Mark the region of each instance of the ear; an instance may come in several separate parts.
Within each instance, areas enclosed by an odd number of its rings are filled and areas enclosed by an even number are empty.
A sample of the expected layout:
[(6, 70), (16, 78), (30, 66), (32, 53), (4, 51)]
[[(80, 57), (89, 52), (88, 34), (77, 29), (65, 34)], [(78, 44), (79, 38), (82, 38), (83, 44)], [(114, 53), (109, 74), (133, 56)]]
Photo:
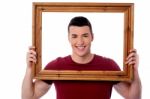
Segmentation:
[(68, 32), (68, 41), (70, 42), (70, 37), (69, 36), (70, 36)]
[(94, 33), (91, 34), (92, 38), (92, 42), (94, 39)]

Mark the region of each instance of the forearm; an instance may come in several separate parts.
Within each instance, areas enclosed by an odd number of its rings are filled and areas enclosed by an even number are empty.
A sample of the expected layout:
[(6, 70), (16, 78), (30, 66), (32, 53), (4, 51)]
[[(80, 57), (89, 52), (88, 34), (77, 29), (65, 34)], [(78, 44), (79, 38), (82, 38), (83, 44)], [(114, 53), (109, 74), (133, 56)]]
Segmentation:
[(142, 89), (141, 81), (139, 75), (137, 71), (133, 72), (137, 74), (134, 75), (136, 75), (133, 81), (130, 86), (129, 99), (141, 99)]
[(132, 90), (135, 92), (129, 93), (129, 99), (141, 99), (141, 84), (136, 84), (131, 87), (134, 87)]
[[(138, 69), (139, 61), (139, 55), (137, 53), (136, 49), (132, 49), (132, 51), (131, 49), (127, 58), (126, 57), (126, 62), (124, 62), (128, 65), (133, 65), (133, 68), (134, 72), (133, 70), (134, 75), (133, 73), (134, 77), (133, 80), (127, 85), (129, 86), (123, 86), (126, 87), (122, 89), (127, 89), (126, 92), (127, 93), (125, 97), (125, 99), (141, 99), (142, 88), (141, 81), (139, 75)], [(119, 89), (121, 89), (120, 87)]]
[(33, 99), (34, 93), (34, 86), (33, 81), (32, 72), (31, 68), (27, 68), (25, 76), (23, 81), (22, 88), (22, 99)]

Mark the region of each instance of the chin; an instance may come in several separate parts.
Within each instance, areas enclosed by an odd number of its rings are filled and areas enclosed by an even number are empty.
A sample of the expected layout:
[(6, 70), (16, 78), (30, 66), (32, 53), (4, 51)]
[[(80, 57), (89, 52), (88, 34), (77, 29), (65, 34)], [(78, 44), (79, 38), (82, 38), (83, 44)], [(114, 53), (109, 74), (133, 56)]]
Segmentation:
[(77, 56), (82, 57), (87, 56), (85, 55), (79, 55)]
[(79, 57), (84, 57), (88, 55), (89, 53), (86, 49), (83, 51), (79, 51), (75, 49), (74, 52), (75, 55)]
[(77, 56), (82, 57), (87, 56), (87, 54), (85, 53), (76, 53)]

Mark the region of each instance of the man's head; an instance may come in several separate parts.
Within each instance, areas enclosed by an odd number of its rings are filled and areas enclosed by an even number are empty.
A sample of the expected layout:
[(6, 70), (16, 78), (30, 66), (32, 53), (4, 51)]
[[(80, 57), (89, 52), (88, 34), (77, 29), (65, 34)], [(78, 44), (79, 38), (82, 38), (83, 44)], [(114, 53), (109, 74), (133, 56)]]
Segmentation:
[[(80, 27), (84, 26), (88, 26), (90, 30), (90, 32), (93, 33), (92, 30), (92, 26), (89, 20), (86, 18), (82, 16), (79, 16), (72, 18), (68, 26), (68, 33), (69, 31), (70, 26), (76, 26)], [(93, 35), (94, 34), (92, 34), (92, 35)]]
[(76, 17), (74, 17), (70, 22), (68, 26), (68, 38), (70, 43), (72, 47), (73, 53), (73, 55), (79, 56), (81, 57), (89, 55), (91, 53), (90, 51), (91, 43), (93, 39), (92, 27), (91, 24), (87, 18), (80, 16)]

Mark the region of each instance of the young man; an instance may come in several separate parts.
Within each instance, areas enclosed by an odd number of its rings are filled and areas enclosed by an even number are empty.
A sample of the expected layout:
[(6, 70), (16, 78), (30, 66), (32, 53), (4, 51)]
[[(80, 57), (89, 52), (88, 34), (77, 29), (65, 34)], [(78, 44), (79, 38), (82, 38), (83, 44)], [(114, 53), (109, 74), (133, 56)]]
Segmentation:
[[(132, 82), (124, 82), (102, 81), (49, 81), (35, 80), (33, 83), (33, 79), (31, 69), (31, 65), (32, 63), (36, 63), (36, 52), (34, 51), (34, 47), (30, 47), (28, 52), (27, 55), (27, 68), (23, 83), (22, 90), (22, 98), (25, 99), (38, 99), (46, 93), (50, 88), (53, 82), (54, 84), (56, 89), (57, 95), (57, 99), (110, 99), (111, 97), (112, 87), (114, 87), (120, 95), (121, 95), (126, 99), (141, 99), (141, 82), (138, 73), (138, 56), (136, 52), (136, 50), (131, 50), (129, 55), (127, 58), (126, 64), (133, 64), (134, 66), (134, 78)], [(103, 57), (95, 54), (91, 53), (90, 49), (91, 47), (91, 43), (94, 39), (91, 25), (88, 19), (87, 18), (78, 16), (80, 17), (76, 17), (71, 20), (68, 26), (68, 39), (71, 45), (72, 49), (72, 55), (70, 55), (63, 57), (59, 57), (46, 65), (45, 69), (60, 70), (120, 70), (119, 67), (112, 59)]]

